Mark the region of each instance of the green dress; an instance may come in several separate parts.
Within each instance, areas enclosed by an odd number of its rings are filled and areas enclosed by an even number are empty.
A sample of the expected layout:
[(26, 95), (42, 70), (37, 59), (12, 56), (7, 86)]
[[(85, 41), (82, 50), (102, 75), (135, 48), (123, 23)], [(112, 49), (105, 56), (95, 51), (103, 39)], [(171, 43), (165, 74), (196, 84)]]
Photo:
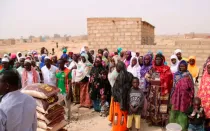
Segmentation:
[(187, 131), (188, 127), (188, 118), (187, 114), (180, 111), (173, 110), (173, 106), (170, 112), (169, 123), (176, 123), (180, 125), (181, 125), (182, 129), (183, 127), (182, 131)]

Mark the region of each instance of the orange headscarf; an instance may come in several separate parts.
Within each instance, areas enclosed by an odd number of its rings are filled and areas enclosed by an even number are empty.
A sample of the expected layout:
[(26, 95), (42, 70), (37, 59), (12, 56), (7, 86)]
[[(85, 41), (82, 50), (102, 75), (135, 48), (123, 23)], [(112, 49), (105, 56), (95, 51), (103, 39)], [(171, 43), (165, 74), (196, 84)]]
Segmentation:
[(199, 69), (196, 64), (196, 57), (194, 56), (190, 56), (189, 59), (190, 61), (190, 59), (194, 59), (195, 60), (195, 64), (193, 65), (188, 64), (188, 70), (191, 74), (193, 78), (196, 78), (197, 77), (199, 73)]

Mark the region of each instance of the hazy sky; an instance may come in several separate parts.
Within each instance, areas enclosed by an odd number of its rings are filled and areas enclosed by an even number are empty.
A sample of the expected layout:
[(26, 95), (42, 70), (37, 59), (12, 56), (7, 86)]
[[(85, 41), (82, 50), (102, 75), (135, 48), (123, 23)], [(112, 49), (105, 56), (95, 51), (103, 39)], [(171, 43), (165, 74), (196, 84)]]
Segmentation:
[(77, 35), (86, 34), (87, 30), (86, 25), (86, 19), (89, 17), (141, 17), (145, 20), (152, 24), (156, 27), (156, 34), (173, 34), (191, 32), (203, 32), (207, 33), (210, 32), (210, 0), (0, 0), (0, 38), (11, 38), (13, 37), (20, 38), (20, 36), (26, 37), (30, 35), (38, 36), (43, 35), (53, 35), (54, 33), (58, 33), (62, 35), (66, 34), (71, 35)]

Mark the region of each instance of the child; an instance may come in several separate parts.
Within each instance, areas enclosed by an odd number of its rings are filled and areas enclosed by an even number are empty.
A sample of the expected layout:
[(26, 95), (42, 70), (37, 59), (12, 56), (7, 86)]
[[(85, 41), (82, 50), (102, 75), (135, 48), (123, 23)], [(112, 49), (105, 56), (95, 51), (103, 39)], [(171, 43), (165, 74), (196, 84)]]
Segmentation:
[(204, 110), (201, 106), (201, 99), (197, 97), (195, 97), (193, 103), (193, 107), (190, 109), (188, 113), (191, 114), (187, 117), (189, 117), (189, 124), (188, 131), (204, 131), (204, 125), (205, 117)]
[(109, 108), (109, 104), (106, 100), (106, 96), (104, 95), (101, 96), (101, 100), (100, 107), (101, 107), (100, 116), (105, 117), (107, 117)]
[(128, 107), (129, 107), (128, 111), (127, 128), (130, 130), (132, 130), (132, 124), (134, 118), (135, 121), (135, 126), (137, 130), (138, 131), (139, 131), (140, 127), (140, 123), (141, 115), (140, 116), (144, 103), (144, 96), (143, 92), (139, 87), (139, 79), (136, 77), (134, 77), (132, 81), (132, 87), (129, 92), (128, 95), (128, 103), (129, 103)]
[(101, 73), (101, 88), (100, 93), (101, 95), (105, 95), (106, 96), (106, 100), (110, 105), (111, 99), (111, 86), (108, 79), (108, 70), (103, 70)]

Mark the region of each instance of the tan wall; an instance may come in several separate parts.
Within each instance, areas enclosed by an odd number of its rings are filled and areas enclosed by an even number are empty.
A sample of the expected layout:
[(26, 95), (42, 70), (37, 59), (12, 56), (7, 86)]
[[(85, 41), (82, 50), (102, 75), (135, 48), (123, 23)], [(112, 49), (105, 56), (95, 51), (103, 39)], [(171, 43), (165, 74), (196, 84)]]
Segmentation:
[[(170, 57), (174, 52), (175, 49), (181, 49), (183, 52), (183, 57), (189, 58), (188, 57), (191, 55), (193, 55), (197, 57), (197, 63), (199, 67), (201, 67), (207, 58), (210, 54), (210, 44), (208, 45), (196, 45), (187, 44), (183, 45), (130, 45), (129, 47), (120, 45), (119, 47), (122, 47), (124, 51), (129, 50), (133, 51), (137, 51), (140, 52), (140, 55), (145, 55), (149, 50), (155, 53), (159, 50), (161, 50), (165, 56), (168, 63), (170, 64)], [(110, 51), (116, 51), (117, 47), (113, 48), (109, 48)], [(96, 52), (97, 50), (97, 48), (93, 48), (95, 49)]]
[(146, 22), (142, 22), (142, 27), (141, 25), (142, 29), (142, 34), (141, 32), (142, 36), (142, 45), (154, 45), (154, 38), (155, 40), (154, 31), (154, 27)]
[(41, 42), (41, 38), (39, 37), (35, 37), (37, 38), (32, 38), (31, 42), (32, 40), (32, 44), (33, 43)]
[(142, 22), (141, 18), (89, 18), (88, 17), (87, 22), (88, 40), (90, 48), (105, 48), (103, 47), (110, 48), (115, 48), (119, 46), (125, 47), (129, 47), (133, 45), (141, 45), (142, 43), (142, 30), (141, 25), (142, 27)]

